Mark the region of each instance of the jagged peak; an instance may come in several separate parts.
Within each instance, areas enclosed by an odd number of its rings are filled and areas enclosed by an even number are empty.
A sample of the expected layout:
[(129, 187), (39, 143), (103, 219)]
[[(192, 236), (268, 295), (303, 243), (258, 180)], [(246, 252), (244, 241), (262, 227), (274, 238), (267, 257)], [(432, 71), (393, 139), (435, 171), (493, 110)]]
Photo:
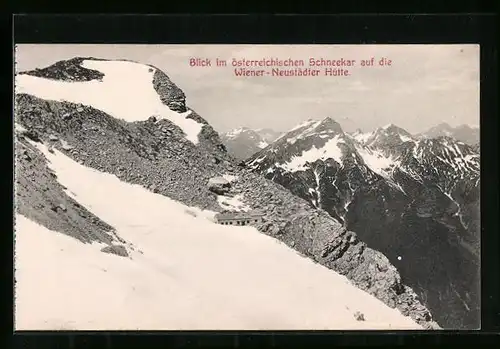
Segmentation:
[(336, 121), (330, 117), (327, 117), (320, 121), (319, 125), (315, 125), (315, 129), (319, 131), (331, 130), (335, 132), (336, 133), (344, 133), (340, 124)]
[(392, 123), (391, 123), (377, 129), (378, 133), (383, 132), (395, 133), (411, 137), (411, 135), (409, 132), (402, 128)]
[(390, 131), (402, 129), (403, 128), (401, 128), (393, 123), (390, 123), (383, 126), (384, 127), (379, 127), (379, 129), (386, 130), (386, 131)]
[(320, 121), (323, 123), (323, 122), (326, 123), (339, 123), (333, 118), (328, 116), (324, 118)]

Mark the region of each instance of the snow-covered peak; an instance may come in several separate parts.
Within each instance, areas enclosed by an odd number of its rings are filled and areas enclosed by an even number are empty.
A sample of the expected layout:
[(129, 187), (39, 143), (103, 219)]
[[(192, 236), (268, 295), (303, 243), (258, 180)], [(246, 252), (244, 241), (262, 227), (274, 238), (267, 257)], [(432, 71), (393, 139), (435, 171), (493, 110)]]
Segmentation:
[(281, 142), (287, 141), (290, 144), (294, 144), (300, 140), (304, 140), (311, 137), (318, 137), (324, 139), (330, 139), (338, 135), (342, 138), (345, 136), (340, 124), (335, 121), (329, 117), (327, 117), (321, 120), (314, 120), (310, 119), (304, 122), (303, 122), (289, 130), (289, 131), (277, 139)]
[(404, 129), (393, 124), (389, 124), (385, 126), (377, 128), (373, 133), (366, 137), (365, 144), (374, 147), (389, 145), (395, 145), (411, 141), (415, 141), (412, 135)]
[(337, 122), (333, 119), (329, 117), (325, 117), (317, 127), (318, 130), (325, 130), (327, 129), (333, 131), (337, 134), (342, 134), (344, 133), (339, 123)]
[(187, 117), (191, 112), (179, 113), (170, 109), (162, 100), (154, 85), (154, 75), (158, 70), (153, 67), (135, 62), (119, 60), (106, 60), (84, 59), (79, 62), (75, 61), (64, 71), (56, 71), (64, 76), (71, 76), (76, 64), (79, 69), (86, 69), (98, 72), (102, 75), (101, 79), (78, 81), (58, 80), (29, 73), (17, 75), (15, 81), (15, 93), (20, 94), (28, 94), (42, 99), (86, 105), (102, 111), (116, 118), (131, 122), (147, 120), (151, 116), (167, 119), (177, 125), (184, 133), (187, 139), (194, 144), (198, 144), (198, 136), (203, 126), (201, 123)]
[(378, 130), (382, 130), (386, 133), (395, 133), (403, 135), (411, 136), (411, 134), (409, 132), (402, 128), (396, 125), (391, 123), (392, 124), (385, 125), (384, 127), (378, 128)]

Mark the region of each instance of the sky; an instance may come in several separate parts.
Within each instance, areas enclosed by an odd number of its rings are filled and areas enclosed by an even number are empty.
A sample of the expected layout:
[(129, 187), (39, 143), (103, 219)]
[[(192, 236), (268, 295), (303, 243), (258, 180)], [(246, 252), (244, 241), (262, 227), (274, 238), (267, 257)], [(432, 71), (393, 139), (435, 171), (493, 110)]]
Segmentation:
[[(187, 105), (203, 117), (219, 132), (225, 132), (238, 127), (261, 128), (271, 128), (278, 131), (285, 131), (308, 119), (322, 119), (328, 116), (339, 122), (344, 130), (350, 132), (358, 129), (367, 132), (390, 123), (397, 125), (412, 133), (422, 132), (438, 124), (445, 122), (453, 126), (464, 124), (479, 126), (479, 45), (180, 45), (40, 44), (32, 45), (16, 45), (16, 72), (46, 67), (58, 61), (79, 56), (113, 59), (127, 59), (153, 65), (165, 72), (177, 86), (185, 92)], [(311, 67), (320, 70), (320, 76), (295, 77), (285, 76), (255, 76), (247, 77), (235, 76), (232, 58), (239, 59), (256, 60), (266, 58), (305, 60), (305, 68), (309, 67), (309, 59), (356, 60), (356, 66), (343, 68), (349, 70), (350, 76), (327, 76), (323, 74), (325, 67)], [(212, 67), (191, 67), (189, 61), (193, 58), (211, 58)], [(375, 66), (360, 66), (361, 60), (369, 60), (374, 57)], [(384, 57), (392, 61), (390, 66), (379, 66), (378, 61)], [(227, 67), (215, 67), (215, 58), (227, 61)]]

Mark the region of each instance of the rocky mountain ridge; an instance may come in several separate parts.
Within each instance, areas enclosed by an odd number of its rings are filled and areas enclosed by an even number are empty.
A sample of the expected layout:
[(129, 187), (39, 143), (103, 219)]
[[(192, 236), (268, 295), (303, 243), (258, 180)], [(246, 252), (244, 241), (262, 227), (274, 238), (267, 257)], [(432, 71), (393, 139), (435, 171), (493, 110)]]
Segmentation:
[[(69, 212), (73, 215), (73, 206), (63, 188), (39, 183), (35, 173), (43, 170), (43, 156), (30, 146), (31, 142), (42, 142), (62, 152), (80, 163), (100, 171), (114, 174), (122, 181), (139, 185), (188, 205), (216, 211), (223, 210), (218, 202), (219, 196), (208, 189), (207, 184), (211, 178), (228, 174), (236, 178), (225, 195), (229, 197), (242, 196), (245, 203), (253, 209), (262, 209), (265, 213), (264, 222), (257, 227), (262, 232), (279, 239), (306, 256), (348, 277), (354, 284), (427, 327), (437, 327), (428, 311), (421, 303), (412, 289), (404, 285), (395, 267), (380, 253), (368, 247), (357, 236), (340, 225), (325, 212), (311, 207), (308, 202), (292, 194), (284, 188), (240, 166), (228, 155), (217, 134), (210, 125), (193, 111), (187, 117), (203, 124), (196, 144), (188, 140), (184, 131), (171, 120), (152, 115), (145, 120), (129, 121), (121, 120), (91, 106), (67, 101), (39, 98), (36, 92), (30, 93), (28, 84), (20, 91), (16, 85), (15, 108), (15, 122), (24, 129), (16, 138), (17, 182), (16, 211), (45, 226), (50, 226), (65, 221), (64, 232), (77, 238), (111, 243), (103, 231), (110, 228), (87, 212), (75, 212), (86, 222), (63, 217)], [(54, 65), (36, 73), (23, 73), (53, 81), (66, 81), (78, 71), (78, 76), (68, 80), (92, 82), (100, 77), (80, 66), (89, 58), (79, 58)], [(179, 112), (190, 111), (181, 92), (165, 74), (151, 66), (155, 89), (161, 98), (162, 103)], [(67, 210), (55, 208), (57, 215), (49, 215), (46, 208), (60, 207), (60, 202), (64, 202)], [(85, 230), (97, 231), (82, 238)], [(38, 201), (33, 199), (34, 192), (41, 196)], [(81, 226), (93, 221), (96, 226)], [(36, 159), (37, 171), (32, 165)], [(25, 148), (30, 150), (23, 154)]]

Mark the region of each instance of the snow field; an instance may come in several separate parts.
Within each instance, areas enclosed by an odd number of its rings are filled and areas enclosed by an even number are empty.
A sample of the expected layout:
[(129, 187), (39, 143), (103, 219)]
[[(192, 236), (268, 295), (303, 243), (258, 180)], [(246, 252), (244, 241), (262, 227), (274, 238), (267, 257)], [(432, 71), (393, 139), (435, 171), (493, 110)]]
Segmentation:
[[(117, 177), (82, 166), (56, 150), (50, 154), (45, 146), (36, 144), (49, 161), (59, 180), (77, 201), (116, 229), (116, 233), (144, 253), (129, 250), (130, 258), (102, 253), (100, 244), (83, 244), (71, 237), (46, 229), (18, 214), (16, 221), (16, 329), (144, 330), (303, 329), (420, 329), (418, 325), (395, 309), (391, 309), (375, 298), (351, 285), (346, 278), (299, 255), (287, 246), (249, 226), (239, 227), (214, 224), (208, 219), (212, 213), (183, 205), (166, 197), (150, 192), (139, 186), (121, 182)], [(353, 317), (356, 311), (363, 313), (366, 321), (358, 321)]]

